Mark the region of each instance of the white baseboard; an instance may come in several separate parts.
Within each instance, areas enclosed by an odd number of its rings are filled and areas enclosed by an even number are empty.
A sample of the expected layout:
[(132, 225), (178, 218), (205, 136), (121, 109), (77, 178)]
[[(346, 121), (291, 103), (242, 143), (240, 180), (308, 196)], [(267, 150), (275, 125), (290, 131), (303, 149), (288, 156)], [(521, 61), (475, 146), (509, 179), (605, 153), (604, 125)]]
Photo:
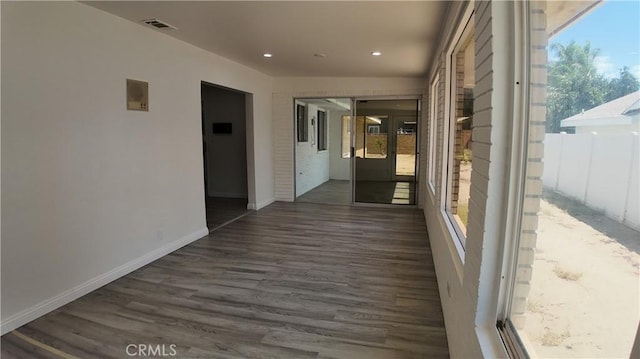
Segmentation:
[(154, 250), (146, 254), (76, 286), (55, 296), (11, 316), (0, 324), (0, 335), (3, 335), (48, 313), (119, 278), (160, 258), (209, 234), (208, 228), (203, 228)]
[(251, 210), (258, 210), (263, 208), (275, 202), (275, 199), (269, 199), (269, 200), (258, 203), (248, 203), (248, 204), (247, 208)]

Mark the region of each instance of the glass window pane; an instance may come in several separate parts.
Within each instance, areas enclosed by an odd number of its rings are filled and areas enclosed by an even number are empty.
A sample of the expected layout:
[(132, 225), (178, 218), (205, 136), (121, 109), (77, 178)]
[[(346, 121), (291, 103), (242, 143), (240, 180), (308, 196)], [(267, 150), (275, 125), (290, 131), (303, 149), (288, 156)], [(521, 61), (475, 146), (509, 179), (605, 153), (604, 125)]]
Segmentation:
[(351, 137), (350, 126), (351, 116), (342, 116), (342, 158), (351, 158)]
[[(530, 2), (530, 69), (528, 142), (526, 156), (525, 183), (516, 271), (510, 303), (509, 318), (530, 356), (544, 358), (629, 357), (640, 319), (640, 253), (639, 174), (638, 123), (631, 119), (638, 114), (640, 96), (638, 80), (629, 69), (639, 67), (639, 58), (627, 56), (640, 48), (637, 27), (640, 15), (640, 2), (563, 3), (563, 12), (557, 11), (558, 2)], [(604, 52), (608, 62), (622, 67), (610, 73), (602, 64)], [(585, 6), (595, 6), (587, 12)]]
[(452, 70), (452, 82), (454, 98), (450, 128), (450, 140), (453, 145), (449, 153), (449, 160), (450, 166), (448, 174), (448, 185), (446, 209), (452, 219), (461, 241), (464, 246), (468, 221), (472, 159), (472, 133), (473, 111), (473, 90), (475, 86), (475, 48), (473, 38), (473, 18), (471, 18), (470, 23), (467, 27), (468, 31), (463, 34), (460, 40), (460, 44), (451, 57)]
[(317, 147), (318, 151), (327, 150), (327, 146), (328, 142), (327, 135), (328, 127), (327, 129), (326, 112), (324, 111), (317, 111), (318, 123), (318, 140)]

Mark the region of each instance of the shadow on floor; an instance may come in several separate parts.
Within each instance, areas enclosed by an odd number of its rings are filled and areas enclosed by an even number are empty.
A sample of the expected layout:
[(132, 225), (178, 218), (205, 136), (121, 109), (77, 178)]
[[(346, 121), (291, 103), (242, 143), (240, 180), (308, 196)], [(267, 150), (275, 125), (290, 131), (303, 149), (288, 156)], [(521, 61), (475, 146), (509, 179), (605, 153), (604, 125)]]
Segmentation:
[(356, 192), (355, 196), (356, 202), (390, 204), (400, 204), (411, 205), (415, 204), (415, 182), (395, 181), (356, 181)]
[(247, 204), (248, 202), (246, 198), (232, 198), (210, 197), (206, 197), (206, 204), (207, 226), (210, 232), (225, 224), (230, 221), (250, 212), (247, 208)]
[(558, 193), (544, 189), (541, 197), (546, 201), (565, 211), (573, 217), (615, 240), (629, 250), (634, 252), (640, 254), (640, 232), (628, 227), (625, 225), (607, 217), (603, 212), (592, 209), (577, 201), (566, 197)]
[[(355, 198), (356, 202), (365, 203), (390, 204), (400, 204), (411, 205), (415, 204), (415, 183), (407, 181), (357, 181)], [(339, 180), (330, 180), (296, 198), (296, 202), (314, 203), (323, 204), (351, 204), (351, 189), (349, 181)]]
[(346, 180), (330, 180), (298, 197), (295, 201), (300, 202), (326, 204), (351, 204), (351, 194), (350, 181)]

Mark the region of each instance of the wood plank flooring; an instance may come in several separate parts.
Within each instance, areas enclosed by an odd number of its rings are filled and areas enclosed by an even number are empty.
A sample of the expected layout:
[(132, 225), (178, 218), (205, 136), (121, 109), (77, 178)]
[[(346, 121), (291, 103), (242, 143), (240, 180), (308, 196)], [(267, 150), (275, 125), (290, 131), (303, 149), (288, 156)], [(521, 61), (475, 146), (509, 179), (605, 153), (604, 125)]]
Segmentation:
[[(356, 202), (365, 203), (390, 204), (400, 204), (415, 205), (415, 183), (411, 181), (356, 181), (356, 194), (355, 198)], [(351, 186), (349, 181), (335, 180), (330, 180), (296, 198), (296, 202), (300, 202), (324, 204), (349, 204), (352, 202), (351, 193)]]
[(352, 200), (351, 191), (351, 183), (347, 180), (330, 180), (296, 198), (296, 202), (302, 202), (326, 204), (350, 204)]
[(205, 201), (206, 203), (207, 226), (211, 232), (219, 227), (236, 218), (251, 211), (247, 209), (247, 198), (233, 198), (211, 197), (206, 197)]
[(208, 236), (154, 262), (2, 337), (1, 346), (2, 358), (127, 358), (127, 344), (165, 345), (165, 351), (174, 343), (177, 358), (448, 358), (447, 341), (433, 264), (422, 213), (414, 208), (386, 209), (300, 203), (276, 203), (217, 230)]

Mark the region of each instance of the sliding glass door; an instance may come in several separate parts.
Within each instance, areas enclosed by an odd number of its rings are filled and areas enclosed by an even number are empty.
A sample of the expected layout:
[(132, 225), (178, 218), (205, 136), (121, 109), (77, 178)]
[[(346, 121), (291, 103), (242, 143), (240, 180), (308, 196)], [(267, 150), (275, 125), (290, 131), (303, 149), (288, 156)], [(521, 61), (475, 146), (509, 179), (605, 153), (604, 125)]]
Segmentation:
[(353, 195), (355, 203), (400, 204), (414, 205), (416, 196), (416, 162), (418, 107), (418, 99), (408, 100), (354, 100), (354, 109), (351, 124), (352, 134)]
[(295, 133), (295, 197), (297, 202), (306, 202), (340, 204), (361, 203), (416, 205), (416, 185), (417, 143), (419, 103), (417, 99), (369, 100), (345, 98), (297, 98), (293, 105)]

